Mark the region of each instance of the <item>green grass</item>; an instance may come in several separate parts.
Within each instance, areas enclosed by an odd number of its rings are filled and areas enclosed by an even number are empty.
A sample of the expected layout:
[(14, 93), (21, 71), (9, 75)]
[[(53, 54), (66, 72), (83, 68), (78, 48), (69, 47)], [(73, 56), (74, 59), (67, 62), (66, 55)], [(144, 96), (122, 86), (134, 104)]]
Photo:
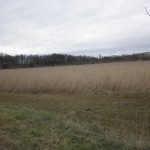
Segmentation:
[(84, 150), (115, 149), (150, 149), (150, 109), (150, 93), (128, 92), (113, 92), (108, 91), (104, 92), (83, 93), (73, 94), (26, 94), (0, 93), (0, 144), (6, 148), (14, 150), (21, 149), (52, 149), (57, 150), (61, 149), (68, 150)]
[(116, 141), (112, 141), (106, 138), (104, 134), (97, 134), (89, 130), (86, 126), (82, 126), (72, 121), (67, 119), (63, 116), (48, 112), (49, 111), (41, 111), (43, 110), (38, 111), (30, 108), (21, 107), (17, 107), (9, 105), (0, 105), (0, 119), (1, 117), (0, 139), (2, 143), (9, 148), (16, 150), (27, 149), (53, 149), (76, 150), (78, 149), (83, 150), (100, 149), (98, 148), (109, 149), (123, 149), (123, 145)]

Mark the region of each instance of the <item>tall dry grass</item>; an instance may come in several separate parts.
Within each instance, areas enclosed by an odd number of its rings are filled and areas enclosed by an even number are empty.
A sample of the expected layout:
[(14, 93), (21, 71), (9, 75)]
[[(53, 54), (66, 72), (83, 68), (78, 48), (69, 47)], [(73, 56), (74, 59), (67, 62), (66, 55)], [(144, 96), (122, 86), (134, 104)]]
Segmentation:
[(51, 67), (40, 68), (24, 69), (18, 69), (0, 70), (0, 91), (3, 92), (37, 92), (35, 93), (42, 92), (40, 93), (47, 92), (76, 92), (91, 91), (110, 90), (114, 90), (137, 91), (150, 91), (150, 61), (145, 62), (137, 62), (115, 63), (102, 64), (86, 65), (71, 66)]

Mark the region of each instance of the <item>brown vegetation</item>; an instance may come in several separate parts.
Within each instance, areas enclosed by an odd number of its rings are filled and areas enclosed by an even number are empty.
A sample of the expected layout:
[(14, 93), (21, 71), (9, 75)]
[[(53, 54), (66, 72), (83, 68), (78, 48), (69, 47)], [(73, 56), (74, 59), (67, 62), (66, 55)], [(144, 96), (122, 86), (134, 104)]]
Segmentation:
[(150, 91), (150, 61), (145, 62), (137, 62), (115, 63), (98, 64), (90, 65), (67, 66), (57, 67), (34, 68), (28, 69), (18, 69), (0, 70), (0, 92), (30, 92), (39, 93), (62, 92), (67, 92), (71, 93), (83, 91), (91, 91), (110, 90), (114, 90), (119, 91), (117, 90), (132, 91)]

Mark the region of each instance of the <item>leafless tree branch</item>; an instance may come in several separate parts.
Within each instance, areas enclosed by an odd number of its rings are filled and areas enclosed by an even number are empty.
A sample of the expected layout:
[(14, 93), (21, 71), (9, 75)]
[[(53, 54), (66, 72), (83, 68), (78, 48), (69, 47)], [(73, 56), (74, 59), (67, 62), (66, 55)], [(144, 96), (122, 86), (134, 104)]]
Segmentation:
[(149, 15), (150, 17), (150, 14), (146, 7), (145, 8), (147, 15)]

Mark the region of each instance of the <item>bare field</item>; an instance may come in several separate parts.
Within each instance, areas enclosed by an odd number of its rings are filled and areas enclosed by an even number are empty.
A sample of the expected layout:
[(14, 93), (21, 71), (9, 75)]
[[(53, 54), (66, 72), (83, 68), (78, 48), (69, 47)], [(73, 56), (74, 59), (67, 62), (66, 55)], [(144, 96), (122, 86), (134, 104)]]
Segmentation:
[(138, 61), (140, 62), (134, 62), (114, 63), (100, 64), (88, 65), (66, 66), (50, 67), (38, 68), (22, 69), (18, 69), (0, 70), (0, 92), (10, 92), (45, 93), (50, 93), (65, 92), (72, 93), (76, 92), (93, 91), (110, 90), (121, 91), (119, 90), (126, 91), (150, 91), (150, 61), (144, 62)]

